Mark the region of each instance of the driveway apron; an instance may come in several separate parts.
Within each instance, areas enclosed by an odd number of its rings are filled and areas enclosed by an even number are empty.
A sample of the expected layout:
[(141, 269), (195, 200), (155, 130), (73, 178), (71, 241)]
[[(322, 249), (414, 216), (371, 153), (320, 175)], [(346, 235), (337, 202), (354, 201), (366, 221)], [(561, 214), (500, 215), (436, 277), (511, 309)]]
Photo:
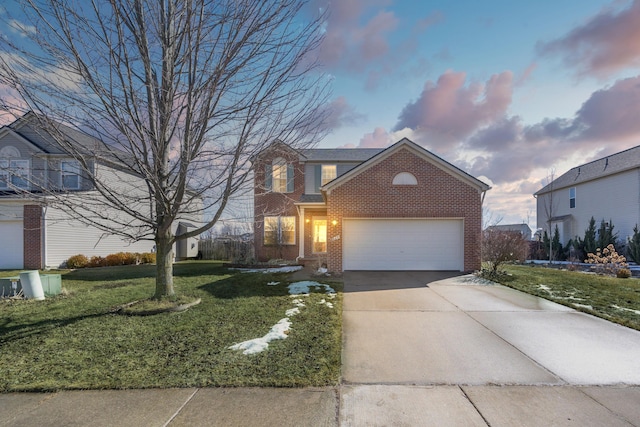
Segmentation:
[[(474, 425), (513, 425), (514, 419), (521, 425), (540, 425), (545, 422), (562, 425), (581, 420), (588, 425), (605, 422), (611, 425), (640, 425), (640, 412), (631, 405), (620, 405), (623, 396), (632, 401), (640, 394), (640, 332), (611, 323), (557, 304), (467, 275), (437, 272), (346, 272), (344, 276), (342, 393), (340, 418), (343, 425), (383, 425), (387, 422), (413, 424), (424, 417), (425, 407), (431, 407), (434, 423)], [(549, 401), (556, 402), (558, 407), (530, 409)], [(384, 412), (400, 418), (380, 418)], [(448, 406), (436, 405), (442, 399), (449, 402)], [(466, 410), (447, 411), (457, 405)], [(540, 416), (532, 418), (531, 411), (538, 412)], [(611, 408), (618, 401), (618, 408)]]

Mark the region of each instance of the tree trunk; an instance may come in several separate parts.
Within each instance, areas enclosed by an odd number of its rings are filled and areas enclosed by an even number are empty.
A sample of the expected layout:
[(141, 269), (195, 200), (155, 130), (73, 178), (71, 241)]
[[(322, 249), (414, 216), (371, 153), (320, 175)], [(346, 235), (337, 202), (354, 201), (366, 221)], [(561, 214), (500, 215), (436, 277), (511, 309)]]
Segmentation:
[(171, 296), (175, 295), (173, 283), (173, 247), (170, 234), (163, 236), (158, 236), (156, 239), (156, 286), (154, 298), (159, 299), (166, 296)]

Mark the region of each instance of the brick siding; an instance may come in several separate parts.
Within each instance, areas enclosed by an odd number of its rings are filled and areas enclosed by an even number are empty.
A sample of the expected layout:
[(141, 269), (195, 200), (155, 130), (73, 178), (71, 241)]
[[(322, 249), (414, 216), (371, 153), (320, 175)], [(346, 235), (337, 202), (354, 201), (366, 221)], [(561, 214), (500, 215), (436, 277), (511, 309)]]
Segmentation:
[(25, 205), (23, 209), (23, 222), (24, 226), (23, 241), (24, 254), (23, 256), (25, 269), (39, 269), (43, 268), (42, 261), (42, 214), (42, 207), (38, 205)]
[[(265, 151), (254, 162), (254, 235), (255, 253), (257, 261), (267, 261), (271, 259), (295, 260), (299, 253), (299, 229), (298, 212), (294, 203), (299, 200), (304, 191), (304, 168), (300, 163), (296, 152), (289, 149), (274, 149)], [(295, 228), (295, 245), (269, 246), (264, 245), (264, 216), (292, 216), (296, 217)], [(266, 165), (271, 164), (272, 160), (279, 157), (294, 165), (294, 191), (290, 193), (284, 193), (272, 192), (264, 188)]]
[[(344, 218), (462, 218), (464, 223), (464, 271), (479, 270), (481, 261), (480, 245), (482, 213), (481, 202), (481, 192), (477, 189), (408, 150), (404, 148), (355, 176), (332, 190), (328, 198), (328, 221), (337, 221), (336, 226), (328, 225), (328, 267), (330, 271), (342, 271), (342, 226)], [(392, 186), (393, 177), (399, 172), (410, 172), (417, 178), (418, 186)]]

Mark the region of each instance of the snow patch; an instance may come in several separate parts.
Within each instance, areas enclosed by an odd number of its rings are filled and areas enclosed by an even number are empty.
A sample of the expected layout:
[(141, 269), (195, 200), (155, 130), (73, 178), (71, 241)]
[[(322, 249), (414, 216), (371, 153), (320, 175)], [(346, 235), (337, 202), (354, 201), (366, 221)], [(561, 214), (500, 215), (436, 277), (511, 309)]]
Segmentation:
[(324, 299), (322, 299), (318, 304), (322, 305), (326, 305), (329, 308), (333, 308), (333, 304), (332, 303), (327, 301)]
[(288, 318), (283, 318), (275, 324), (265, 336), (235, 344), (227, 348), (234, 350), (243, 350), (243, 354), (247, 355), (262, 352), (268, 348), (268, 343), (274, 340), (278, 340), (287, 338), (287, 334), (290, 328), (291, 324)]
[(313, 281), (301, 281), (292, 283), (288, 286), (289, 288), (289, 293), (292, 295), (308, 295), (311, 288), (324, 288), (327, 294), (335, 294), (335, 290), (328, 285)]
[(281, 283), (279, 282), (275, 282), (275, 281), (273, 282), (269, 282), (268, 281), (267, 286), (275, 286)]
[(270, 268), (250, 269), (244, 268), (240, 268), (234, 269), (241, 272), (246, 273), (288, 273), (297, 271), (302, 269), (302, 266), (282, 266), (284, 267)]
[(631, 312), (637, 315), (640, 315), (640, 310), (631, 309), (623, 307), (622, 307), (615, 305), (610, 306), (618, 310)]
[(285, 314), (287, 317), (291, 317), (300, 313), (300, 309), (299, 307), (296, 307), (286, 310)]
[(582, 308), (590, 310), (593, 310), (593, 307), (591, 305), (587, 305), (575, 303), (572, 303), (572, 305), (578, 308)]

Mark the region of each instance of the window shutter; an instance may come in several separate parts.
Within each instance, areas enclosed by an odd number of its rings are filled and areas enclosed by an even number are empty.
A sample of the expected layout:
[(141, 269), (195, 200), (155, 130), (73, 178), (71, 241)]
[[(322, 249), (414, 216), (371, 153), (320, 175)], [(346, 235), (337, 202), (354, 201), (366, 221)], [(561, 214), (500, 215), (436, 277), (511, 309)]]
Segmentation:
[(289, 163), (287, 165), (287, 192), (289, 193), (294, 192), (294, 169), (293, 164)]
[(315, 191), (316, 193), (320, 193), (320, 189), (322, 181), (322, 165), (314, 165), (314, 173), (315, 187)]
[(272, 165), (273, 164), (269, 163), (265, 165), (265, 189), (268, 191), (272, 190)]

